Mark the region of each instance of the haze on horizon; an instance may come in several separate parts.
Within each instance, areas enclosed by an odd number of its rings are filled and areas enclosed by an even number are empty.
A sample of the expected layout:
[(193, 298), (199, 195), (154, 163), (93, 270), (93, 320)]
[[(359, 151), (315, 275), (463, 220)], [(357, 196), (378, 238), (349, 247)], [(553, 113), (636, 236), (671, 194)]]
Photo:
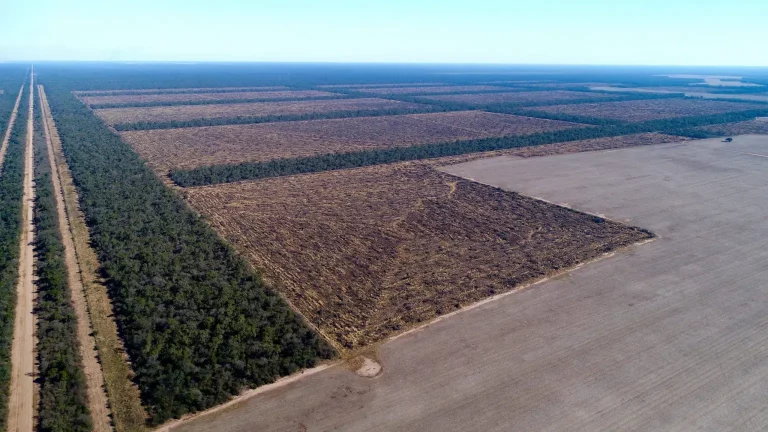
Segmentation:
[(607, 0), (558, 1), (554, 0), (524, 1), (478, 0), (474, 1), (396, 0), (376, 4), (347, 0), (324, 1), (222, 0), (214, 3), (198, 0), (135, 0), (131, 2), (105, 2), (97, 0), (42, 0), (35, 2), (10, 2), (0, 17), (0, 61), (247, 61), (460, 63), (660, 65), (768, 66), (768, 55), (761, 45), (768, 39), (768, 26), (763, 25), (768, 13), (768, 2), (757, 0), (726, 1), (666, 0), (646, 0), (642, 2), (619, 2)]

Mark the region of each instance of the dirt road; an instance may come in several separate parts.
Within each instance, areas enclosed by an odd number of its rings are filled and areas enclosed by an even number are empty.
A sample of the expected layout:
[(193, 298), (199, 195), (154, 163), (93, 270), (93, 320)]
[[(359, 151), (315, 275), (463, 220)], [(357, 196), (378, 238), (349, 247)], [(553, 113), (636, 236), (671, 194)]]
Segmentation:
[(24, 85), (22, 84), (9, 120), (5, 134), (2, 142), (0, 145), (0, 170), (2, 170), (2, 166), (7, 149), (8, 144), (11, 132), (17, 116), (20, 103), (24, 88)]
[(47, 151), (50, 164), (60, 230), (65, 253), (65, 262), (67, 267), (68, 281), (71, 293), (73, 306), (77, 319), (77, 323), (79, 346), (83, 363), (83, 369), (86, 377), (88, 406), (93, 422), (93, 431), (99, 432), (112, 430), (109, 414), (107, 395), (104, 389), (104, 379), (101, 367), (98, 360), (96, 347), (85, 297), (80, 267), (73, 240), (73, 236), (68, 216), (65, 207), (61, 176), (56, 163), (51, 138), (52, 123), (48, 106), (42, 91), (42, 86), (38, 86), (38, 91), (45, 135)]
[(36, 325), (33, 310), (35, 298), (34, 279), (34, 221), (33, 217), (34, 189), (34, 154), (33, 147), (34, 125), (34, 73), (32, 70), (30, 81), (29, 109), (26, 138), (24, 177), (23, 186), (22, 229), (20, 245), (19, 269), (13, 343), (11, 355), (12, 365), (9, 401), (8, 432), (30, 432), (34, 429), (36, 360), (35, 351), (36, 344), (35, 329)]

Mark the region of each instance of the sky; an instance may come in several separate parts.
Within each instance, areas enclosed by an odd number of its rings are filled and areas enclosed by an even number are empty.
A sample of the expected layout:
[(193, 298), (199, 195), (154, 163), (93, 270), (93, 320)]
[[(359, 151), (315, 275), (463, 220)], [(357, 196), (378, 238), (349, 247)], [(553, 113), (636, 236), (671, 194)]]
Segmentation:
[(0, 61), (70, 60), (93, 61), (258, 61), (559, 64), (768, 66), (767, 0), (441, 0), (386, 0), (382, 1), (296, 0), (46, 0), (26, 1), (0, 0), (4, 3), (0, 17)]

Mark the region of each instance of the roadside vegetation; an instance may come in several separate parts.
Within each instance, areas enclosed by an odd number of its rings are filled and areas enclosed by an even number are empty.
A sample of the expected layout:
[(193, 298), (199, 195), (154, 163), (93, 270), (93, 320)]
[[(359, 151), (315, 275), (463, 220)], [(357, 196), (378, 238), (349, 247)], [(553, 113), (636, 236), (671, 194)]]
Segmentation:
[(245, 389), (259, 386), (333, 356), (334, 350), (302, 321), (276, 293), (266, 287), (259, 277), (176, 195), (165, 186), (126, 144), (113, 133), (64, 87), (48, 80), (46, 92), (72, 174), (80, 193), (81, 203), (113, 302), (115, 314), (150, 421), (155, 424), (221, 403)]

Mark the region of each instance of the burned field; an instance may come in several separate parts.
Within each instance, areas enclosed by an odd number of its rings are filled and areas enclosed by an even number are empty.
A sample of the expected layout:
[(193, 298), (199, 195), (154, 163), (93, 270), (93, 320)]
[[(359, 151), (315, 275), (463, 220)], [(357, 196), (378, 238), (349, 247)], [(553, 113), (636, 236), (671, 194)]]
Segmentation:
[(691, 99), (654, 99), (652, 100), (636, 100), (628, 101), (549, 106), (536, 108), (537, 111), (553, 114), (562, 114), (586, 117), (636, 122), (692, 116), (698, 116), (743, 111), (765, 109), (765, 105), (759, 104)]
[(430, 96), (426, 99), (433, 100), (483, 105), (492, 104), (543, 104), (561, 101), (571, 101), (578, 100), (580, 101), (610, 99), (614, 96), (598, 93), (582, 92), (570, 91), (527, 91), (523, 92), (490, 93), (474, 94), (457, 94), (434, 96)]
[(376, 98), (360, 98), (356, 99), (344, 99), (272, 102), (205, 105), (162, 106), (156, 107), (98, 109), (93, 112), (108, 124), (166, 121), (182, 121), (202, 119), (231, 118), (241, 116), (264, 116), (305, 114), (323, 112), (352, 111), (359, 110), (376, 110), (418, 108), (422, 105), (410, 103)]
[(189, 169), (209, 165), (233, 164), (290, 158), (382, 148), (388, 148), (498, 136), (521, 135), (580, 127), (584, 125), (551, 120), (476, 111), (454, 112), (337, 119), (220, 126), (121, 132), (122, 137), (161, 175), (173, 169)]
[(399, 87), (369, 88), (360, 89), (359, 92), (382, 95), (399, 95), (418, 94), (441, 93), (458, 93), (480, 91), (497, 91), (501, 92), (510, 91), (514, 91), (515, 89), (507, 87), (484, 85), (471, 85), (469, 86), (421, 86)]
[(311, 90), (289, 91), (280, 90), (276, 91), (225, 92), (172, 93), (125, 95), (89, 96), (79, 97), (83, 102), (89, 105), (130, 104), (155, 103), (170, 103), (233, 100), (299, 99), (311, 98), (334, 97), (340, 96), (339, 94), (330, 92)]
[(754, 120), (705, 126), (694, 128), (697, 131), (701, 131), (714, 136), (743, 135), (744, 134), (768, 134), (768, 119), (763, 118), (759, 118)]
[(189, 203), (210, 220), (212, 226), (268, 277), (299, 311), (341, 347), (352, 348), (370, 344), (402, 330), (468, 304), (565, 269), (606, 252), (650, 237), (650, 233), (606, 220), (444, 174), (420, 163), (406, 163), (185, 190)]

